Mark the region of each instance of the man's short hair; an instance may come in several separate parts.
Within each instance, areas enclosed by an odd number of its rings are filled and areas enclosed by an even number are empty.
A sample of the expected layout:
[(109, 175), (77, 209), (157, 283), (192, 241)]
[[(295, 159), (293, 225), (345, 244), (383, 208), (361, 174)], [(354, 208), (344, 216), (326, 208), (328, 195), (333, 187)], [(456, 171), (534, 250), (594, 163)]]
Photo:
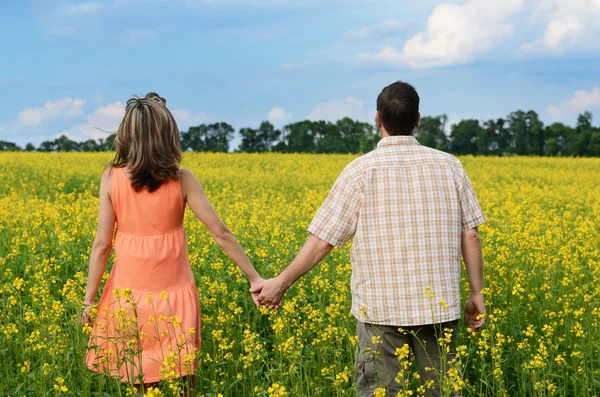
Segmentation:
[(407, 83), (398, 81), (384, 88), (377, 98), (377, 110), (381, 122), (389, 135), (411, 135), (418, 122), (418, 115), (420, 98), (414, 87)]

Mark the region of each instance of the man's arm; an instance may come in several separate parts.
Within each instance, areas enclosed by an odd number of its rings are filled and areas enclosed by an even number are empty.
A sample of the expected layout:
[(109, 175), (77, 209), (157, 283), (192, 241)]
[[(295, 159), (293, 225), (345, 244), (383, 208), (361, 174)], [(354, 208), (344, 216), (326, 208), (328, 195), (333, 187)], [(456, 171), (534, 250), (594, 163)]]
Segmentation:
[(325, 200), (315, 215), (308, 229), (311, 234), (298, 254), (290, 264), (280, 275), (273, 279), (265, 281), (259, 286), (250, 290), (254, 294), (260, 291), (258, 301), (263, 305), (274, 307), (278, 306), (287, 289), (301, 277), (308, 272), (329, 254), (334, 246), (342, 247), (355, 233), (357, 226), (362, 195), (357, 183), (352, 177), (355, 173), (351, 164), (344, 169), (337, 179)]
[(477, 227), (463, 231), (461, 238), (462, 252), (470, 288), (470, 294), (465, 306), (465, 312), (464, 319), (466, 324), (470, 323), (471, 330), (475, 331), (482, 327), (485, 321), (485, 315), (486, 311), (482, 291), (484, 287), (483, 262), (481, 243), (478, 232)]
[(311, 234), (302, 248), (292, 262), (276, 277), (272, 279), (264, 281), (260, 287), (262, 289), (258, 298), (259, 304), (273, 307), (278, 305), (286, 291), (299, 279), (313, 268), (320, 262), (330, 253), (334, 246), (323, 240)]

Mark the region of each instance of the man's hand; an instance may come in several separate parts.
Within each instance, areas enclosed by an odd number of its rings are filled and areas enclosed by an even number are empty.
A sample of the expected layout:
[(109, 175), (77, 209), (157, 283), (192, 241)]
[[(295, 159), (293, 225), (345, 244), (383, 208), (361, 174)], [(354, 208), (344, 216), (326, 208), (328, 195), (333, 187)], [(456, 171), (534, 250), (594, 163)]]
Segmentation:
[[(258, 297), (258, 301), (261, 305), (266, 306), (273, 308), (278, 307), (280, 303), (282, 298), (286, 292), (288, 288), (282, 277), (278, 275), (278, 277), (263, 281), (261, 290)], [(251, 288), (251, 292), (255, 293), (260, 291), (252, 290)]]
[(467, 300), (465, 305), (464, 320), (465, 325), (469, 324), (472, 332), (476, 332), (484, 325), (485, 321), (486, 310), (484, 302), (484, 297), (480, 294), (471, 294)]

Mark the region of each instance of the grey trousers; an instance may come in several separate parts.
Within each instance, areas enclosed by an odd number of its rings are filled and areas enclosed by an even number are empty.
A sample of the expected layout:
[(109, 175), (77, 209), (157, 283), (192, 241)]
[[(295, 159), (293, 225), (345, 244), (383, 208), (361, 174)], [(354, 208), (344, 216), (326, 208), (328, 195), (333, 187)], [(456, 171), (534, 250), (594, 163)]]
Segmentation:
[[(372, 397), (376, 388), (385, 387), (387, 396), (395, 396), (401, 389), (401, 385), (395, 381), (400, 369), (400, 362), (396, 354), (396, 349), (408, 344), (415, 358), (422, 386), (432, 379), (434, 387), (426, 390), (425, 396), (430, 397), (440, 396), (439, 383), (439, 370), (442, 364), (442, 360), (450, 361), (454, 355), (454, 345), (459, 320), (449, 322), (429, 325), (402, 327), (406, 332), (399, 332), (399, 327), (357, 322), (357, 332), (359, 348), (357, 352), (356, 363), (356, 376), (358, 393), (362, 397)], [(438, 337), (442, 336), (445, 328), (452, 328), (452, 337), (449, 354), (441, 354), (438, 342)], [(377, 342), (373, 345), (373, 336)], [(433, 368), (433, 370), (426, 370), (426, 368)]]

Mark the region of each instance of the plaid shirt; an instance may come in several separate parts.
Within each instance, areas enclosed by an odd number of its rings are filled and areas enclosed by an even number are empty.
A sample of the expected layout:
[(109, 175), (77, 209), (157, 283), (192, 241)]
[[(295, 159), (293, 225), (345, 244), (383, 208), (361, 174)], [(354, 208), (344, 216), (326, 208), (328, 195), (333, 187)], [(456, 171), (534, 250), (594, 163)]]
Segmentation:
[(459, 160), (449, 154), (422, 146), (411, 136), (393, 136), (381, 139), (375, 150), (352, 161), (340, 175), (308, 228), (309, 232), (335, 246), (342, 246), (354, 235), (351, 253), (352, 275), (351, 279), (352, 313), (359, 321), (394, 326), (410, 326), (445, 322), (459, 319), (461, 312), (459, 286), (461, 262), (461, 232), (479, 226), (485, 219), (470, 182)]

